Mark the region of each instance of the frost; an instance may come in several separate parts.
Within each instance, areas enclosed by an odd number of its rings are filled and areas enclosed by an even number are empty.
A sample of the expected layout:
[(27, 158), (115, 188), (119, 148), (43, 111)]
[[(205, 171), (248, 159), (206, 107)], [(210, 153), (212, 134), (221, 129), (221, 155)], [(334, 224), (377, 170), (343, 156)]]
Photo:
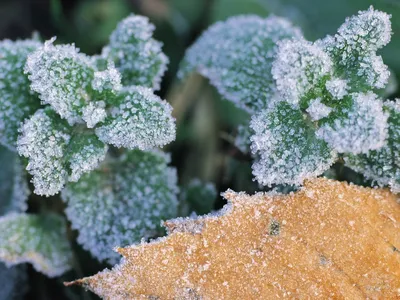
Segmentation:
[(1, 147), (0, 150), (0, 193), (1, 197), (0, 204), (0, 216), (12, 212), (24, 212), (27, 208), (27, 200), (30, 193), (25, 171), (22, 163), (16, 153), (10, 151), (5, 148)]
[(271, 68), (276, 52), (276, 43), (281, 40), (291, 38), (301, 38), (301, 31), (294, 27), (285, 19), (273, 16), (264, 19), (257, 16), (239, 16), (231, 18), (224, 22), (219, 22), (209, 28), (189, 49), (186, 53), (183, 69), (180, 74), (181, 78), (184, 73), (196, 71), (208, 78), (211, 82), (226, 99), (232, 101), (239, 107), (251, 112), (265, 108), (269, 100), (276, 91), (271, 74)]
[(105, 102), (103, 101), (100, 101), (96, 102), (92, 102), (90, 103), (82, 109), (82, 117), (83, 119), (86, 123), (88, 128), (93, 128), (99, 123), (104, 121), (107, 116), (107, 113), (105, 107)]
[(102, 71), (96, 71), (94, 74), (94, 78), (92, 82), (92, 88), (96, 91), (102, 93), (106, 90), (110, 91), (111, 93), (115, 93), (121, 89), (122, 88), (121, 81), (121, 76), (119, 72), (115, 67), (113, 63), (108, 63), (108, 66), (106, 70)]
[(21, 134), (18, 139), (18, 148), (19, 154), (29, 159), (27, 170), (33, 177), (32, 181), (35, 188), (34, 192), (39, 195), (51, 196), (59, 192), (68, 180), (77, 181), (82, 173), (93, 170), (104, 157), (107, 150), (107, 146), (100, 142), (94, 134), (75, 131), (51, 109), (39, 109), (33, 116), (24, 123), (21, 129)]
[(111, 263), (115, 263), (119, 256), (112, 250), (116, 246), (140, 242), (141, 238), (149, 238), (155, 236), (160, 229), (159, 224), (162, 219), (176, 217), (178, 203), (177, 198), (177, 181), (176, 170), (167, 166), (170, 160), (169, 156), (160, 152), (143, 152), (137, 150), (126, 153), (118, 159), (106, 161), (100, 169), (85, 175), (76, 183), (69, 183), (61, 194), (67, 204), (66, 213), (74, 229), (79, 230), (78, 242), (94, 256), (100, 260), (106, 260)]
[(336, 158), (336, 153), (323, 141), (318, 139), (313, 128), (304, 121), (302, 113), (285, 102), (281, 102), (276, 105), (274, 109), (264, 111), (252, 117), (251, 126), (255, 133), (251, 138), (251, 149), (254, 156), (258, 157), (256, 161), (253, 165), (253, 173), (256, 179), (260, 184), (270, 186), (273, 184), (292, 184), (297, 185), (302, 184), (305, 179), (315, 177), (321, 174), (328, 169), (334, 162)]
[(307, 112), (310, 116), (313, 121), (317, 121), (328, 116), (331, 113), (332, 109), (332, 108), (325, 105), (326, 104), (321, 103), (321, 98), (317, 98), (310, 101), (312, 102), (306, 110)]
[(317, 130), (317, 136), (323, 139), (338, 152), (343, 153), (349, 152), (355, 154), (362, 153), (366, 153), (371, 150), (375, 150), (384, 146), (387, 135), (387, 121), (388, 115), (382, 110), (382, 102), (373, 92), (367, 93), (355, 93), (348, 96), (349, 105), (340, 110), (337, 116), (326, 122)]
[(333, 79), (327, 81), (325, 85), (326, 88), (333, 98), (336, 99), (340, 100), (349, 93), (346, 91), (349, 89), (348, 84), (346, 80), (337, 78), (331, 78)]
[(55, 38), (45, 42), (45, 45), (29, 55), (26, 63), (25, 70), (31, 82), (31, 89), (38, 93), (43, 103), (50, 104), (53, 108), (61, 117), (66, 119), (71, 125), (81, 121), (80, 110), (86, 103), (89, 99), (90, 87), (90, 83), (94, 76), (94, 70), (90, 59), (79, 51), (73, 44), (69, 45), (53, 45)]
[(0, 143), (13, 151), (16, 151), (16, 142), (18, 134), (18, 129), (22, 121), (36, 111), (40, 107), (40, 102), (38, 98), (30, 89), (30, 83), (26, 74), (24, 74), (24, 67), (27, 56), (41, 46), (40, 42), (33, 40), (20, 40), (16, 41), (4, 40), (0, 42), (0, 134)]
[(324, 77), (330, 74), (333, 70), (333, 63), (330, 57), (318, 46), (302, 39), (297, 40), (288, 40), (278, 43), (278, 48), (276, 57), (273, 63), (271, 72), (276, 82), (277, 89), (286, 101), (294, 105), (298, 104), (303, 96), (322, 81)]
[(0, 259), (9, 267), (14, 265), (28, 262), (31, 263), (36, 270), (45, 274), (50, 277), (59, 276), (71, 268), (70, 264), (72, 255), (69, 243), (66, 234), (66, 224), (62, 218), (54, 214), (40, 215), (20, 214), (12, 213), (0, 218)]
[(363, 174), (367, 178), (382, 186), (389, 185), (394, 193), (400, 193), (400, 112), (400, 100), (394, 101), (386, 101), (384, 104), (384, 109), (389, 113), (388, 124), (388, 135), (386, 144), (380, 149), (363, 154), (357, 155), (345, 155), (345, 161), (346, 165), (354, 170)]
[(120, 22), (115, 30), (111, 33), (109, 45), (104, 48), (102, 54), (102, 58), (113, 60), (122, 77), (122, 83), (127, 86), (134, 85), (139, 85), (148, 87), (157, 90), (160, 88), (160, 84), (161, 78), (166, 70), (168, 59), (164, 54), (161, 49), (162, 44), (152, 38), (154, 29), (154, 25), (150, 23), (147, 17), (131, 15)]
[[(390, 74), (381, 57), (376, 55), (376, 51), (384, 46), (390, 41), (391, 35), (391, 29), (390, 16), (384, 12), (376, 11), (372, 7), (366, 11), (360, 11), (358, 15), (347, 18), (345, 23), (338, 29), (338, 33), (334, 36), (329, 36), (323, 40), (318, 42), (321, 46), (325, 48), (339, 65), (336, 70), (338, 74), (343, 75), (359, 88), (383, 88), (387, 82)], [(364, 87), (360, 85), (363, 81), (366, 86)]]
[(175, 139), (175, 122), (171, 115), (172, 107), (164, 100), (153, 94), (152, 90), (142, 87), (133, 87), (123, 88), (115, 100), (116, 106), (111, 111), (110, 116), (106, 118), (102, 125), (96, 128), (96, 133), (103, 142), (119, 147), (124, 147), (130, 149), (139, 148), (137, 149), (145, 150), (160, 146), (164, 146)]

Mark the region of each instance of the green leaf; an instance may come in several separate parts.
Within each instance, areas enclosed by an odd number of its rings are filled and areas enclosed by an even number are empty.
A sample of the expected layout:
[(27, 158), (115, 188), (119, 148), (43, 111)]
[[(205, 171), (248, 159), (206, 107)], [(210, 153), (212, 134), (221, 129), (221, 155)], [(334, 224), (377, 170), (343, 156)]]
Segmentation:
[(336, 110), (331, 113), (328, 118), (321, 120), (317, 132), (317, 136), (323, 139), (333, 148), (338, 152), (343, 153), (354, 153), (352, 154), (366, 153), (371, 150), (376, 150), (385, 145), (387, 134), (387, 121), (388, 115), (383, 111), (382, 102), (373, 92), (368, 93), (354, 93), (347, 96), (337, 105)]
[(386, 101), (383, 108), (389, 113), (388, 124), (388, 136), (386, 144), (378, 150), (372, 151), (365, 154), (355, 155), (350, 154), (345, 156), (345, 165), (360, 173), (368, 179), (372, 180), (381, 186), (388, 185), (391, 187), (392, 191), (396, 193), (400, 192), (400, 100), (395, 101)]
[(175, 120), (171, 115), (172, 107), (165, 101), (154, 95), (151, 89), (131, 86), (132, 87), (123, 88), (114, 100), (114, 106), (111, 110), (110, 114), (100, 126), (95, 129), (96, 133), (100, 140), (106, 143), (111, 144), (117, 147), (124, 147), (130, 149), (136, 149), (147, 150), (156, 147), (166, 145), (175, 139)]
[(265, 108), (275, 93), (275, 87), (271, 72), (272, 63), (276, 50), (276, 43), (284, 39), (301, 37), (301, 32), (284, 19), (272, 16), (264, 19), (256, 16), (239, 16), (231, 18), (224, 22), (219, 22), (209, 28), (189, 49), (186, 54), (183, 67), (179, 75), (182, 76), (192, 71), (196, 71), (208, 78), (211, 82), (226, 99), (232, 101), (239, 107), (251, 112)]
[(36, 270), (45, 274), (50, 277), (59, 276), (71, 268), (70, 264), (72, 255), (71, 250), (66, 234), (66, 225), (64, 219), (57, 215), (53, 214), (40, 215), (22, 214), (9, 214), (0, 218), (0, 260), (9, 266), (27, 262), (31, 263)]
[(40, 42), (33, 40), (20, 40), (16, 41), (4, 40), (0, 42), (0, 134), (0, 143), (13, 151), (16, 151), (16, 142), (18, 134), (18, 129), (21, 122), (35, 112), (40, 107), (40, 102), (37, 96), (30, 89), (30, 83), (26, 74), (24, 74), (24, 67), (27, 56), (41, 46)]
[(184, 187), (181, 193), (180, 197), (180, 201), (182, 206), (181, 213), (182, 216), (187, 216), (194, 212), (199, 215), (203, 215), (211, 212), (214, 208), (214, 204), (217, 197), (217, 192), (214, 184), (207, 182), (203, 182), (196, 178), (190, 181), (188, 185)]
[(250, 125), (255, 134), (251, 137), (251, 146), (252, 152), (256, 157), (256, 161), (253, 165), (253, 173), (255, 177), (260, 184), (270, 186), (273, 184), (292, 184), (297, 185), (302, 184), (305, 179), (316, 177), (328, 169), (334, 162), (336, 158), (336, 152), (329, 147), (326, 142), (317, 138), (315, 132), (313, 125), (308, 123), (299, 109), (294, 108), (285, 102), (279, 102), (274, 108), (263, 111), (253, 117)]
[(166, 70), (166, 66), (169, 61), (161, 49), (162, 44), (151, 37), (155, 28), (149, 21), (147, 17), (131, 15), (120, 22), (110, 36), (110, 43), (102, 50), (102, 57), (106, 59), (114, 61), (117, 68), (122, 75), (122, 82), (124, 86), (137, 85), (145, 86), (157, 90), (160, 88), (160, 84), (161, 78)]
[(27, 200), (30, 193), (26, 176), (26, 173), (16, 153), (10, 151), (3, 147), (0, 147), (0, 196), (1, 194), (0, 203), (0, 216), (12, 212), (24, 212), (27, 208)]
[(44, 46), (37, 50), (28, 57), (25, 70), (29, 75), (31, 83), (31, 89), (39, 94), (40, 99), (45, 103), (51, 105), (54, 110), (71, 125), (81, 121), (81, 111), (87, 104), (90, 100), (92, 89), (91, 83), (95, 76), (95, 70), (92, 62), (89, 57), (79, 52), (74, 45), (53, 45), (55, 38), (45, 42)]
[(143, 152), (136, 150), (128, 152), (117, 158), (105, 162), (100, 169), (85, 175), (76, 183), (69, 183), (63, 191), (62, 196), (67, 205), (66, 213), (74, 229), (79, 230), (78, 242), (94, 256), (100, 260), (106, 260), (112, 264), (119, 260), (119, 255), (111, 250), (116, 246), (125, 246), (140, 242), (142, 238), (146, 239), (156, 236), (160, 229), (160, 221), (166, 219), (175, 217), (177, 213), (177, 181), (176, 170), (167, 166), (170, 161), (169, 156), (161, 152)]
[(1, 284), (0, 295), (0, 299), (7, 300), (15, 300), (22, 299), (28, 288), (27, 283), (27, 271), (25, 265), (12, 266), (14, 267), (8, 267), (4, 264), (0, 262), (0, 280)]
[(28, 171), (33, 177), (32, 181), (35, 187), (34, 192), (39, 195), (44, 195), (48, 196), (53, 195), (59, 192), (67, 181), (77, 181), (81, 175), (94, 169), (105, 157), (108, 147), (104, 143), (100, 142), (93, 132), (82, 128), (72, 128), (66, 121), (61, 119), (51, 108), (39, 109), (33, 116), (24, 123), (21, 129), (21, 134), (18, 139), (18, 148), (19, 154), (28, 158), (29, 162), (27, 168)]

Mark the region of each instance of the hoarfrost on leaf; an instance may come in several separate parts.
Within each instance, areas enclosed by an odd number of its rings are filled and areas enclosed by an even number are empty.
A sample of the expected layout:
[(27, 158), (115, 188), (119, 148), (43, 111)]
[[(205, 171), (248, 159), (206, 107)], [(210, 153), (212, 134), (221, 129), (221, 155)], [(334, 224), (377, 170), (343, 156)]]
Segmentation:
[(224, 22), (219, 22), (210, 27), (189, 49), (186, 53), (183, 68), (180, 75), (194, 71), (198, 72), (209, 79), (210, 81), (226, 99), (232, 101), (239, 107), (251, 112), (258, 111), (266, 107), (271, 98), (276, 92), (275, 85), (271, 73), (272, 62), (276, 53), (276, 43), (281, 40), (292, 38), (301, 38), (301, 31), (284, 19), (273, 16), (266, 18), (251, 15), (233, 17)]
[(74, 181), (78, 180), (82, 173), (87, 172), (96, 168), (99, 162), (104, 158), (108, 148), (91, 132), (81, 131), (76, 131), (63, 120), (50, 108), (38, 110), (33, 116), (24, 123), (21, 129), (21, 134), (18, 139), (18, 148), (19, 154), (28, 158), (29, 162), (27, 166), (27, 170), (33, 177), (32, 181), (35, 188), (34, 192), (39, 195), (51, 196), (59, 192), (68, 180)]
[(340, 106), (336, 112), (332, 114), (330, 118), (321, 125), (317, 132), (317, 136), (324, 140), (339, 153), (351, 153), (355, 154), (362, 153), (366, 153), (371, 150), (375, 150), (381, 148), (385, 143), (387, 135), (387, 121), (388, 115), (383, 111), (382, 102), (373, 92), (367, 93), (354, 93), (345, 97), (346, 105)]
[(327, 90), (334, 99), (342, 100), (341, 99), (348, 94), (347, 90), (349, 89), (348, 84), (346, 80), (337, 78), (331, 78), (333, 79), (327, 81), (325, 85), (325, 86)]
[(384, 104), (385, 111), (389, 113), (388, 124), (388, 135), (386, 144), (378, 150), (370, 151), (368, 153), (356, 155), (347, 154), (345, 157), (345, 165), (362, 174), (367, 178), (382, 186), (389, 185), (394, 193), (400, 193), (400, 112), (400, 100), (395, 101), (386, 101)]
[(89, 95), (91, 92), (91, 81), (93, 80), (95, 71), (91, 60), (85, 55), (81, 53), (73, 44), (69, 45), (53, 45), (54, 38), (44, 43), (45, 45), (29, 55), (26, 63), (25, 70), (31, 82), (31, 89), (39, 94), (39, 96), (43, 103), (50, 104), (55, 111), (71, 125), (77, 123), (81, 122), (81, 110), (86, 104), (90, 100)]
[(102, 57), (107, 60), (111, 60), (115, 62), (116, 67), (122, 75), (122, 84), (126, 86), (135, 85), (145, 86), (157, 90), (160, 88), (160, 84), (161, 78), (166, 70), (168, 59), (161, 49), (162, 44), (151, 37), (155, 27), (149, 21), (147, 17), (131, 15), (120, 22), (115, 30), (111, 33), (109, 44), (102, 50)]
[(176, 170), (167, 166), (170, 161), (169, 156), (159, 151), (149, 152), (143, 152), (135, 150), (126, 153), (118, 158), (111, 158), (105, 161), (101, 168), (83, 176), (77, 183), (68, 183), (61, 196), (67, 204), (66, 213), (74, 229), (79, 230), (78, 242), (94, 256), (100, 260), (106, 260), (111, 263), (115, 263), (118, 259), (118, 255), (112, 249), (119, 245), (128, 245), (139, 242), (143, 238), (150, 238), (155, 236), (159, 230), (161, 220), (176, 216), (178, 203), (177, 196), (178, 192)]
[(332, 109), (331, 107), (327, 106), (321, 102), (321, 98), (317, 98), (312, 100), (309, 106), (306, 110), (306, 111), (310, 116), (313, 121), (317, 121), (328, 116), (331, 113)]
[(137, 149), (146, 150), (165, 145), (169, 143), (175, 139), (175, 121), (171, 114), (172, 108), (165, 100), (161, 100), (158, 96), (154, 95), (152, 90), (144, 87), (131, 86), (122, 89), (118, 95), (114, 100), (115, 106), (111, 110), (110, 114), (104, 121), (95, 131), (101, 141), (119, 147), (124, 147), (130, 149)]
[(22, 164), (17, 154), (3, 147), (0, 147), (0, 193), (1, 197), (0, 202), (0, 216), (12, 212), (24, 212), (27, 208), (27, 200), (30, 193), (26, 173)]
[(309, 91), (322, 83), (326, 76), (330, 75), (333, 70), (333, 62), (327, 53), (317, 45), (302, 39), (292, 39), (283, 41), (279, 43), (277, 54), (273, 63), (271, 72), (276, 82), (277, 88), (283, 98), (289, 103), (296, 105), (300, 102), (301, 98), (306, 95)]
[(251, 138), (251, 149), (256, 158), (253, 168), (253, 173), (256, 179), (260, 184), (270, 186), (273, 184), (292, 184), (297, 185), (302, 184), (305, 179), (315, 177), (321, 174), (328, 169), (334, 162), (336, 158), (336, 153), (328, 145), (325, 141), (321, 140), (316, 137), (314, 128), (306, 122), (300, 110), (294, 108), (289, 104), (285, 102), (279, 102), (273, 109), (265, 110), (253, 117), (250, 125), (255, 133)]
[(35, 112), (40, 106), (40, 102), (37, 96), (30, 89), (30, 83), (26, 74), (24, 74), (24, 66), (28, 55), (33, 52), (41, 46), (40, 42), (33, 40), (18, 40), (16, 41), (4, 40), (0, 42), (0, 134), (0, 143), (13, 151), (16, 151), (16, 142), (18, 134), (18, 129), (21, 122)]
[(28, 262), (31, 263), (36, 270), (45, 274), (50, 277), (59, 276), (71, 268), (71, 261), (72, 255), (71, 250), (66, 233), (66, 225), (64, 219), (59, 216), (54, 214), (38, 215), (12, 213), (5, 216), (0, 217), (0, 261), (4, 262), (9, 267), (14, 265)]

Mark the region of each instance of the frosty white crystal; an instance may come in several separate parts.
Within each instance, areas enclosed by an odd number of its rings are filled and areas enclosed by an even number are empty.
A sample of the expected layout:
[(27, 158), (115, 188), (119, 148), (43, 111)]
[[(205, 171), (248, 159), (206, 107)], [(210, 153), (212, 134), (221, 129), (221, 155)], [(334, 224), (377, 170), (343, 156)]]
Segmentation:
[(307, 112), (310, 116), (313, 121), (317, 121), (328, 116), (332, 112), (332, 108), (326, 105), (321, 102), (321, 98), (317, 98), (312, 100), (309, 106), (306, 110)]

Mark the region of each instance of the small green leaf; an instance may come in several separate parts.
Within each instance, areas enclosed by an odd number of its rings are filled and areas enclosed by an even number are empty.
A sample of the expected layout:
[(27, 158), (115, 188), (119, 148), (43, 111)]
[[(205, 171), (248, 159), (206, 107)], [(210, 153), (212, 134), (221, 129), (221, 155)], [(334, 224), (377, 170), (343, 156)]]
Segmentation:
[(177, 213), (177, 181), (176, 170), (167, 166), (170, 161), (169, 156), (161, 152), (143, 152), (137, 150), (128, 152), (117, 158), (105, 162), (100, 169), (85, 175), (76, 183), (68, 183), (61, 196), (67, 204), (66, 213), (74, 229), (79, 230), (78, 242), (94, 256), (100, 260), (106, 260), (112, 264), (119, 260), (119, 255), (112, 250), (116, 246), (124, 246), (140, 242), (141, 239), (154, 237), (160, 229), (160, 221), (166, 219), (175, 217)]
[(50, 108), (38, 110), (35, 114), (22, 125), (21, 134), (18, 139), (18, 148), (19, 154), (28, 158), (29, 162), (27, 168), (28, 171), (33, 177), (32, 181), (35, 187), (34, 192), (39, 195), (44, 195), (48, 196), (53, 195), (59, 192), (67, 181), (77, 181), (81, 175), (94, 169), (105, 157), (108, 147), (97, 139), (94, 133), (86, 129), (80, 128), (72, 128), (66, 121), (62, 119)]
[(297, 185), (302, 184), (305, 179), (315, 177), (321, 174), (328, 169), (334, 163), (336, 156), (336, 152), (329, 147), (326, 142), (317, 138), (315, 132), (313, 125), (308, 123), (299, 109), (294, 108), (285, 102), (279, 102), (274, 108), (263, 111), (252, 117), (251, 126), (255, 133), (251, 138), (251, 146), (252, 152), (256, 157), (256, 161), (253, 165), (253, 173), (255, 177), (260, 184), (270, 186), (273, 184), (292, 184)]
[(31, 82), (31, 89), (39, 94), (40, 99), (45, 103), (51, 105), (54, 110), (71, 125), (81, 121), (81, 111), (87, 104), (90, 100), (92, 89), (91, 83), (94, 78), (95, 69), (92, 62), (89, 57), (79, 52), (74, 45), (53, 45), (54, 39), (48, 41), (40, 48), (28, 56), (25, 71), (29, 74), (29, 78)]
[(26, 173), (17, 154), (8, 150), (4, 147), (0, 147), (0, 196), (1, 194), (0, 203), (0, 216), (12, 212), (24, 212), (27, 208), (27, 200), (30, 193), (26, 176)]
[(41, 46), (40, 42), (33, 40), (22, 40), (16, 41), (4, 40), (0, 42), (0, 134), (0, 143), (13, 151), (16, 151), (16, 142), (18, 134), (18, 129), (21, 122), (35, 112), (40, 107), (40, 102), (37, 96), (30, 89), (30, 83), (26, 74), (24, 74), (24, 67), (27, 56)]
[(383, 111), (382, 102), (373, 92), (367, 93), (354, 93), (347, 96), (337, 105), (336, 110), (331, 113), (328, 118), (321, 120), (320, 127), (317, 131), (317, 136), (326, 141), (332, 148), (341, 153), (354, 153), (352, 154), (366, 153), (371, 150), (375, 150), (380, 148), (385, 145), (387, 134), (387, 121), (388, 115)]
[(210, 81), (226, 99), (234, 102), (237, 106), (250, 112), (265, 108), (275, 92), (275, 87), (271, 72), (272, 63), (276, 52), (276, 43), (281, 40), (295, 37), (300, 39), (301, 35), (300, 30), (294, 27), (284, 19), (272, 16), (264, 19), (255, 15), (233, 17), (224, 22), (219, 22), (210, 27), (189, 49), (186, 54), (180, 77), (194, 70), (211, 80)]
[(180, 197), (181, 207), (182, 205), (181, 214), (185, 216), (189, 215), (193, 212), (199, 215), (203, 215), (211, 212), (214, 208), (214, 204), (217, 197), (217, 192), (215, 187), (213, 183), (207, 182), (203, 182), (198, 179), (192, 179), (188, 185), (184, 187), (181, 193)]
[(360, 173), (368, 179), (372, 180), (378, 184), (383, 186), (388, 185), (391, 187), (392, 191), (397, 193), (400, 192), (400, 100), (395, 101), (386, 101), (384, 105), (385, 111), (389, 113), (388, 124), (388, 136), (386, 144), (378, 150), (368, 152), (367, 154), (353, 155), (349, 154), (345, 156), (345, 165)]
[(114, 100), (114, 106), (111, 110), (110, 115), (95, 130), (97, 135), (101, 141), (119, 147), (124, 147), (130, 149), (136, 149), (147, 150), (152, 148), (166, 145), (175, 139), (175, 120), (171, 115), (172, 107), (165, 101), (154, 95), (151, 89), (140, 87), (130, 86), (132, 87), (123, 88)]
[(9, 266), (27, 262), (31, 263), (36, 270), (45, 274), (50, 277), (59, 276), (71, 268), (70, 264), (72, 255), (71, 250), (66, 234), (66, 226), (65, 222), (60, 216), (53, 214), (40, 215), (22, 214), (13, 214), (15, 213), (0, 217), (0, 260)]
[(110, 36), (110, 43), (102, 50), (102, 57), (107, 60), (111, 59), (115, 64), (122, 76), (122, 82), (124, 86), (136, 85), (145, 86), (157, 90), (160, 88), (160, 84), (161, 78), (166, 70), (168, 60), (161, 49), (162, 44), (152, 38), (154, 29), (154, 25), (150, 23), (147, 17), (131, 15), (120, 22)]

